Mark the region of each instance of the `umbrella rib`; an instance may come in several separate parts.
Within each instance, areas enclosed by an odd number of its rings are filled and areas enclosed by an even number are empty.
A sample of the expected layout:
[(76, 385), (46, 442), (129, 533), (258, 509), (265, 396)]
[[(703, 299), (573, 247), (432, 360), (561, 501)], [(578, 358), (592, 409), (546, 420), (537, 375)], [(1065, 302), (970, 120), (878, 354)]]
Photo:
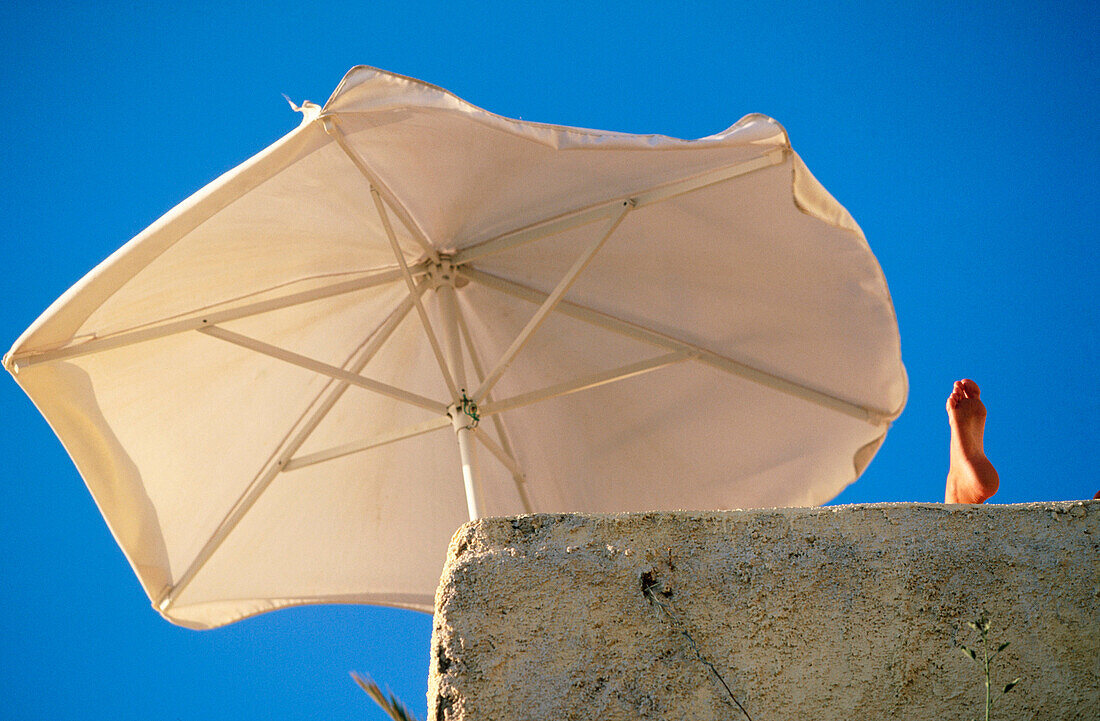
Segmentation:
[(493, 403), (487, 403), (479, 409), (482, 415), (492, 416), (524, 406), (597, 387), (626, 379), (698, 357), (697, 353), (685, 350), (680, 350), (606, 371), (594, 373), (574, 380), (560, 383), (527, 393), (515, 396)]
[(451, 418), (445, 414), (436, 418), (417, 424), (410, 425), (388, 433), (384, 433), (365, 440), (352, 442), (321, 451), (290, 459), (283, 467), (283, 471), (290, 471), (364, 451), (427, 433), (431, 431), (451, 426)]
[(432, 261), (438, 261), (438, 253), (428, 240), (426, 234), (409, 212), (388, 187), (357, 152), (348, 143), (334, 116), (323, 116), (321, 120), (325, 132), (332, 137), (370, 185), (373, 192), (379, 192), (396, 213), (404, 226), (408, 229), (414, 240)]
[[(332, 381), (322, 390), (287, 434), (262, 468), (221, 522), (174, 586), (165, 589), (155, 603), (162, 613), (166, 613), (270, 484), (282, 471), (289, 460), (306, 441), (351, 384), (346, 381)], [(352, 353), (345, 365), (349, 372), (358, 373), (365, 367), (387, 341), (412, 309), (414, 296), (409, 295), (399, 304), (359, 348)], [(422, 282), (417, 286), (416, 293), (423, 293), (428, 283)]]
[[(721, 355), (701, 347), (569, 301), (561, 301), (555, 309), (562, 314), (643, 342), (671, 350), (687, 351), (696, 354), (696, 360), (717, 369), (798, 398), (805, 400), (877, 426), (888, 425), (896, 415), (856, 404), (802, 384)], [(548, 294), (464, 265), (459, 272), (463, 277), (487, 287), (532, 303), (543, 303)]]
[[(72, 358), (161, 338), (168, 336), (310, 302), (383, 285), (400, 280), (403, 276), (403, 270), (395, 269), (366, 277), (308, 290), (281, 297), (268, 299), (236, 307), (195, 316), (181, 320), (97, 338), (78, 344), (41, 352), (33, 352), (26, 356), (16, 356), (13, 361), (16, 370), (41, 363)], [(426, 263), (420, 263), (410, 268), (410, 272), (421, 276), (426, 270)]]
[(784, 147), (774, 149), (757, 158), (682, 179), (665, 183), (634, 194), (626, 198), (618, 198), (579, 208), (509, 231), (458, 251), (453, 257), (453, 263), (460, 265), (605, 218), (613, 216), (619, 206), (624, 202), (630, 202), (636, 209), (695, 191), (759, 170), (780, 164), (786, 156), (788, 149)]
[[(526, 490), (526, 476), (515, 459), (515, 453), (512, 446), (501, 414), (492, 415), (492, 420), (499, 439), (499, 450), (508, 458), (508, 462), (504, 461), (498, 453), (491, 446), (490, 449), (512, 473), (512, 477), (523, 508), (526, 513), (534, 513), (533, 508)], [(455, 306), (457, 323), (466, 346), (479, 381), (485, 378), (484, 368), (479, 354), (473, 342), (473, 338), (460, 307), (456, 302)], [(487, 393), (485, 399), (487, 403), (492, 403), (492, 393)], [(477, 432), (476, 436), (485, 442), (486, 434)]]
[(501, 357), (494, 368), (483, 381), (473, 396), (476, 403), (482, 402), (489, 391), (501, 377), (516, 355), (523, 347), (552, 310), (562, 301), (564, 295), (573, 284), (580, 273), (589, 263), (633, 207), (630, 201), (622, 201), (617, 213), (609, 219), (608, 225), (595, 241), (579, 256), (554, 289), (545, 298), (535, 313)]
[(334, 379), (343, 381), (400, 401), (432, 411), (442, 413), (446, 412), (446, 406), (431, 399), (376, 380), (370, 379), (343, 369), (220, 327), (211, 326), (202, 328), (199, 332), (257, 352)]
[[(475, 436), (501, 463), (504, 467), (512, 473), (514, 478), (515, 476), (523, 477), (523, 472), (513, 457), (509, 454), (495, 441), (485, 433), (476, 433)], [(531, 513), (531, 510), (525, 508), (525, 512)]]
[[(457, 403), (460, 398), (459, 391), (446, 361), (438, 339), (433, 330), (425, 308), (418, 293), (413, 295), (416, 308), (422, 324), (450, 394), (453, 402)], [(414, 286), (414, 280), (396, 238), (382, 199), (377, 189), (372, 184), (370, 190), (376, 209), (382, 222), (393, 252), (400, 266), (405, 281), (412, 293)]]

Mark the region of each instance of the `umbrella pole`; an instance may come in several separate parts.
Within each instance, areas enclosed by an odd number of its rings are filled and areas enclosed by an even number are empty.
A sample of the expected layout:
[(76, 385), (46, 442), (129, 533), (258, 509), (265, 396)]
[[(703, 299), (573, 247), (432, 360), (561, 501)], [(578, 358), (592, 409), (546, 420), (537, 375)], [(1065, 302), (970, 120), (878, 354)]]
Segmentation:
[(471, 430), (465, 426), (459, 427), (458, 423), (465, 422), (465, 414), (459, 413), (460, 420), (454, 421), (459, 449), (469, 517), (471, 521), (476, 520), (480, 517), (480, 513), (473, 472), (472, 459), (469, 436)]
[(477, 422), (476, 408), (466, 396), (464, 363), (457, 312), (457, 301), (453, 284), (455, 276), (454, 268), (444, 259), (440, 265), (436, 291), (439, 298), (446, 334), (445, 354), (451, 375), (462, 396), (448, 410), (456, 436), (460, 457), (468, 511), (470, 520), (477, 520), (481, 516), (476, 483), (473, 468), (471, 433)]

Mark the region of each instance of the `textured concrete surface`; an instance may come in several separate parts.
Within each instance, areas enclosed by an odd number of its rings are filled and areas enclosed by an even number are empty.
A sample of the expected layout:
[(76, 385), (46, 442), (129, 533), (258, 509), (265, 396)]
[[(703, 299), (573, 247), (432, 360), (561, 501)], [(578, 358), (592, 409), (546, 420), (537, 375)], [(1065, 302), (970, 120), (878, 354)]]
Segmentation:
[(696, 657), (685, 631), (754, 719), (980, 719), (984, 676), (956, 645), (980, 646), (977, 633), (965, 625), (986, 610), (991, 620), (990, 641), (1012, 643), (993, 663), (994, 682), (1000, 686), (1020, 675), (1022, 682), (994, 706), (994, 719), (1100, 719), (1100, 501), (1014, 505), (958, 506), (899, 504), (700, 513), (631, 514), (610, 516), (548, 515), (487, 519), (465, 525), (454, 537), (437, 597), (429, 687), (429, 720), (506, 721), (525, 719), (743, 719), (716, 675)]

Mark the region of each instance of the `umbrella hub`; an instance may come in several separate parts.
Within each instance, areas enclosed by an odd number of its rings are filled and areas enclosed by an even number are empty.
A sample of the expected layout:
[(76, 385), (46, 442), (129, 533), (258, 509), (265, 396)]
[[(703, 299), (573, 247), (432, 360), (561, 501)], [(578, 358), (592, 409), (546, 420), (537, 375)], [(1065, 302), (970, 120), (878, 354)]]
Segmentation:
[(436, 290), (443, 286), (448, 286), (454, 288), (461, 288), (469, 284), (469, 280), (457, 273), (458, 265), (454, 263), (450, 255), (439, 254), (438, 262), (428, 261), (426, 278), (431, 289)]
[(463, 429), (472, 430), (476, 428), (480, 420), (479, 410), (477, 404), (469, 397), (463, 388), (461, 399), (447, 408), (447, 415), (452, 419), (452, 424), (456, 431)]

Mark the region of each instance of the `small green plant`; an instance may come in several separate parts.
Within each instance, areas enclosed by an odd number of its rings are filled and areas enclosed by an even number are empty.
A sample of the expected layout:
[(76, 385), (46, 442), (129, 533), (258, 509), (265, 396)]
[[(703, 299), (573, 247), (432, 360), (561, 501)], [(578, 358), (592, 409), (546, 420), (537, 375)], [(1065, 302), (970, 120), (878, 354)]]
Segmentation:
[[(966, 622), (969, 627), (979, 632), (981, 644), (981, 658), (975, 649), (962, 644), (958, 645), (962, 653), (981, 667), (984, 674), (985, 692), (985, 721), (989, 721), (992, 717), (993, 697), (991, 693), (992, 678), (991, 667), (994, 659), (1009, 646), (1010, 642), (1006, 641), (1001, 643), (990, 654), (990, 643), (989, 639), (990, 621), (985, 609), (977, 620)], [(1017, 677), (1002, 688), (1001, 695), (1007, 694), (1020, 682), (1021, 678)]]
[(353, 670), (350, 674), (355, 681), (393, 721), (419, 721), (391, 691), (388, 697), (379, 686), (368, 677), (361, 676)]

